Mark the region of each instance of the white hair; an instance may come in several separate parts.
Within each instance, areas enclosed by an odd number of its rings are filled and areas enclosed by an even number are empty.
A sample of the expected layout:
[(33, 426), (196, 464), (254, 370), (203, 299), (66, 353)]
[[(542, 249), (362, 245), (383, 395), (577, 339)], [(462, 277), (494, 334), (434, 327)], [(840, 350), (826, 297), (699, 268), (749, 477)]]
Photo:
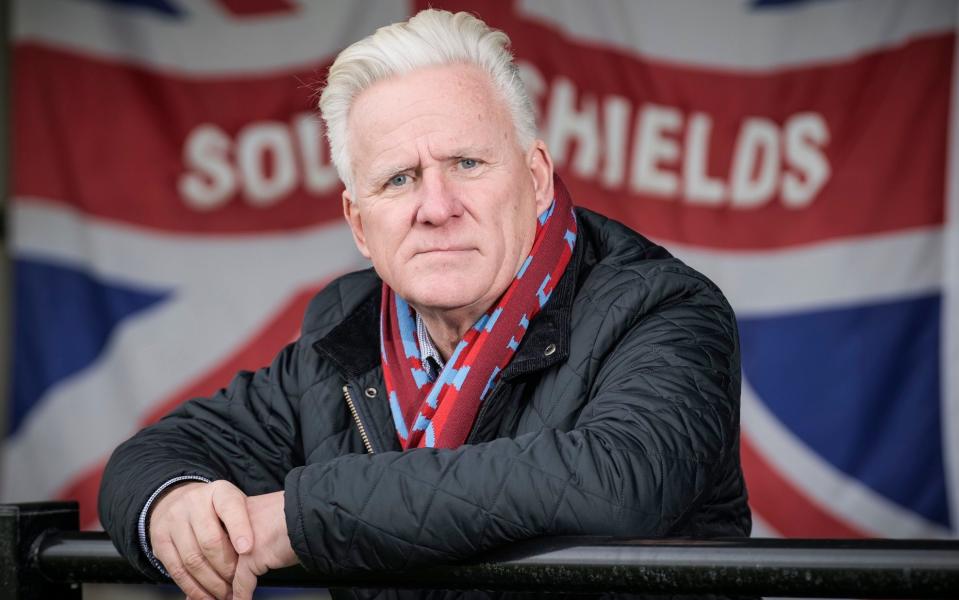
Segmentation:
[(406, 21), (382, 27), (373, 34), (349, 46), (340, 53), (331, 67), (319, 103), (330, 147), (332, 161), (341, 180), (352, 195), (353, 175), (348, 141), (347, 122), (353, 101), (363, 91), (379, 80), (407, 73), (422, 67), (454, 64), (471, 64), (479, 67), (490, 76), (493, 86), (502, 97), (510, 112), (519, 144), (527, 150), (536, 138), (535, 113), (508, 47), (509, 37), (467, 12), (452, 13), (444, 10), (426, 9)]

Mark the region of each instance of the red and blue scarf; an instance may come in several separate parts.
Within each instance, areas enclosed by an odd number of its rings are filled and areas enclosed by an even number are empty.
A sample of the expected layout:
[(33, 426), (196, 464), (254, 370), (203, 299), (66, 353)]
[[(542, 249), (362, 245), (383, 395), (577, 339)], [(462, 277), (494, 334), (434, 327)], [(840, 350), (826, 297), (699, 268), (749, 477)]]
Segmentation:
[(465, 442), (481, 405), (497, 382), (500, 374), (517, 350), (530, 322), (546, 303), (571, 258), (577, 231), (576, 220), (568, 193), (557, 176), (555, 180), (555, 197), (551, 205), (538, 219), (532, 249), (503, 295), (464, 335), (435, 381), (431, 382), (424, 368), (416, 334), (415, 313), (408, 303), (383, 282), (382, 291), (381, 328), (381, 359), (389, 401), (397, 433), (404, 450), (419, 447), (456, 448)]

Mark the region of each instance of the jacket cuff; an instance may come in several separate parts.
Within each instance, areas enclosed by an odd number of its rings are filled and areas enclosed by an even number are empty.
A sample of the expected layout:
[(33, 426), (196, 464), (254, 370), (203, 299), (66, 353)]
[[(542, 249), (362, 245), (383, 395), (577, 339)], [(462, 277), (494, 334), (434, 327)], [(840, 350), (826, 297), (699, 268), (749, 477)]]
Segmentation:
[(152, 566), (158, 570), (164, 577), (170, 578), (169, 574), (157, 557), (153, 553), (148, 534), (150, 509), (156, 500), (173, 485), (187, 481), (198, 481), (210, 484), (211, 480), (198, 475), (184, 475), (170, 479), (154, 491), (154, 492), (146, 502), (140, 514), (138, 521), (138, 536), (141, 548), (144, 554)]
[(284, 501), (284, 511), (289, 539), (292, 547), (300, 563), (309, 571), (314, 571), (318, 570), (317, 562), (309, 544), (304, 518), (301, 494), (300, 480), (304, 467), (298, 467), (291, 470), (285, 478)]

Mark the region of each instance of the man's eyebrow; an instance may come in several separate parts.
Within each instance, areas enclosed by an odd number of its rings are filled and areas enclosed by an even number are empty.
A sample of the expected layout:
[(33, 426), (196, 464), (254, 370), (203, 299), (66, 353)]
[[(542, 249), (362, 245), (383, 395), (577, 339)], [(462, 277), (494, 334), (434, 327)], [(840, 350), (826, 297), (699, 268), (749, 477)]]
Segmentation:
[[(368, 176), (363, 179), (374, 184), (388, 179), (394, 175), (404, 172), (417, 169), (420, 163), (409, 163), (397, 162), (395, 163), (384, 163), (383, 165), (371, 167)], [(493, 147), (488, 145), (483, 145), (479, 146), (465, 146), (455, 147), (447, 153), (446, 159), (474, 157), (489, 157), (493, 152)]]

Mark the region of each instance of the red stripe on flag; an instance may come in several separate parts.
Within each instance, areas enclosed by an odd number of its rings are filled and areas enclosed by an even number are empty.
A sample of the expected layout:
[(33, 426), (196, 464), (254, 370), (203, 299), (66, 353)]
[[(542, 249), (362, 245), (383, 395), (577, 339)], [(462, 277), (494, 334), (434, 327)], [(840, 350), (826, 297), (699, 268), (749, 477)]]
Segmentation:
[(57, 500), (68, 500), (77, 501), (79, 505), (80, 528), (85, 529), (92, 528), (98, 520), (97, 505), (98, 493), (105, 465), (105, 460), (81, 473), (56, 494)]
[(827, 508), (807, 496), (805, 492), (768, 463), (762, 455), (753, 445), (747, 435), (741, 435), (741, 459), (751, 506), (772, 527), (786, 537), (817, 538), (859, 538), (870, 537), (867, 533), (834, 516)]
[(309, 82), (319, 81), (324, 62), (300, 71), (256, 76), (199, 79), (180, 77), (27, 43), (17, 45), (14, 51), (12, 189), (14, 196), (34, 196), (71, 205), (94, 216), (165, 230), (197, 232), (239, 232), (298, 229), (341, 217), (340, 184), (330, 163)]
[(242, 17), (254, 17), (271, 16), (275, 14), (292, 12), (296, 10), (296, 5), (287, 0), (217, 0), (227, 11), (234, 15)]
[[(215, 368), (171, 396), (168, 400), (161, 402), (145, 416), (139, 426), (146, 426), (156, 421), (186, 400), (198, 396), (207, 396), (230, 381), (236, 372), (269, 364), (278, 351), (297, 336), (302, 319), (310, 300), (323, 285), (298, 293), (266, 324), (253, 335), (249, 342), (240, 348)], [(79, 502), (81, 527), (88, 528), (97, 522), (97, 497), (105, 461), (80, 473), (55, 495), (60, 500), (75, 500)]]

